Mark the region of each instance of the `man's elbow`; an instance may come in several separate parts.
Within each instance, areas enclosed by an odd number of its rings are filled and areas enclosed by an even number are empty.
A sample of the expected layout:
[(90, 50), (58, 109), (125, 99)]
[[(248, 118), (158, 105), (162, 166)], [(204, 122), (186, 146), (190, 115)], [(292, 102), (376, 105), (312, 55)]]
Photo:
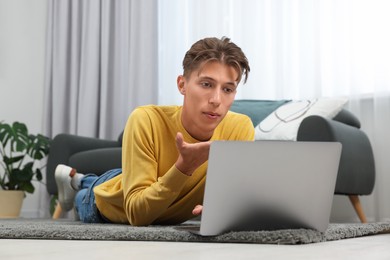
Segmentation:
[(136, 210), (129, 205), (125, 209), (127, 213), (128, 222), (133, 226), (148, 226), (152, 224), (153, 222), (147, 215), (146, 213), (139, 213), (143, 210)]

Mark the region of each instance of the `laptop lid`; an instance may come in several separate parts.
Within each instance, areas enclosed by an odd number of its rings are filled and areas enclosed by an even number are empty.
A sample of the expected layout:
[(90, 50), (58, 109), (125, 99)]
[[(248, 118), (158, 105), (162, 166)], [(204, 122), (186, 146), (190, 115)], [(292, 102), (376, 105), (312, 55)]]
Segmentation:
[(281, 141), (257, 141), (253, 142), (237, 141), (213, 141), (210, 150), (200, 230), (199, 235), (216, 235), (230, 231), (261, 230), (270, 230), (294, 228), (308, 228), (324, 232), (328, 226), (341, 152), (341, 144), (337, 142), (303, 142)]

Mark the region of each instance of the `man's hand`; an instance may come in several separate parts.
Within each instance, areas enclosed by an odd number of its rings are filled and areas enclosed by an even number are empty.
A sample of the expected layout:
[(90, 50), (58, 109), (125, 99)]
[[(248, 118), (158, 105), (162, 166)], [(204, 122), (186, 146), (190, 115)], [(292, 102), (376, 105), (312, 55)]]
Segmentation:
[(203, 206), (201, 205), (196, 205), (192, 212), (192, 214), (197, 216), (201, 214), (203, 209)]
[(176, 138), (176, 145), (179, 152), (179, 156), (175, 164), (176, 168), (186, 175), (191, 176), (194, 171), (205, 162), (208, 160), (209, 151), (210, 147), (210, 141), (197, 143), (193, 144), (187, 143), (185, 142), (182, 134), (178, 131)]

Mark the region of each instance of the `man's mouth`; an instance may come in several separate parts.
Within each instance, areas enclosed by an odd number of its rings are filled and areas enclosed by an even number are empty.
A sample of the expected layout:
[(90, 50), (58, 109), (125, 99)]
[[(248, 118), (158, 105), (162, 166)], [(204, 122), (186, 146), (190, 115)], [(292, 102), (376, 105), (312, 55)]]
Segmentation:
[(220, 117), (220, 114), (212, 112), (204, 112), (204, 114), (208, 117), (212, 119), (215, 119)]

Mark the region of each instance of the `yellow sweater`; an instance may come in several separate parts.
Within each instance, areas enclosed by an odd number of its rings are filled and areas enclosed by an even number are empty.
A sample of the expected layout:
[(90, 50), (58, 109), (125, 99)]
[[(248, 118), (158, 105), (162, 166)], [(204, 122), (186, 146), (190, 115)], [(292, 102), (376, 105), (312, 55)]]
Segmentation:
[[(129, 118), (124, 131), (122, 153), (122, 174), (94, 188), (97, 206), (102, 215), (115, 223), (129, 223), (133, 225), (166, 224), (178, 224), (194, 217), (191, 212), (195, 205), (202, 204), (204, 191), (207, 162), (201, 166), (190, 176), (184, 175), (174, 165), (178, 157), (178, 153), (175, 142), (176, 133), (181, 131), (187, 143), (195, 143), (199, 141), (191, 137), (181, 124), (181, 106), (159, 106), (152, 105), (136, 108)], [(215, 130), (211, 140), (254, 140), (254, 130), (253, 125), (249, 117), (229, 111), (226, 116)]]

